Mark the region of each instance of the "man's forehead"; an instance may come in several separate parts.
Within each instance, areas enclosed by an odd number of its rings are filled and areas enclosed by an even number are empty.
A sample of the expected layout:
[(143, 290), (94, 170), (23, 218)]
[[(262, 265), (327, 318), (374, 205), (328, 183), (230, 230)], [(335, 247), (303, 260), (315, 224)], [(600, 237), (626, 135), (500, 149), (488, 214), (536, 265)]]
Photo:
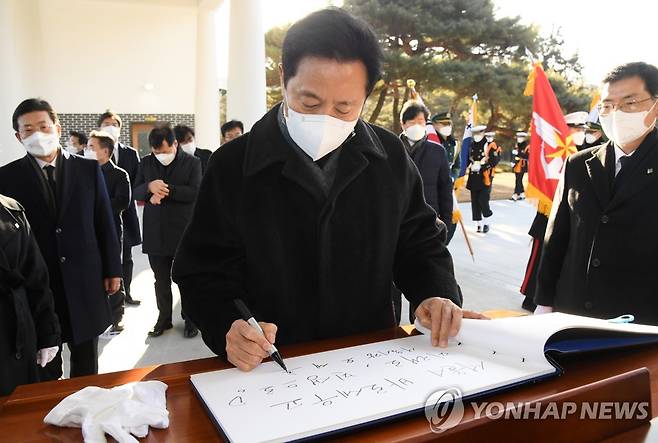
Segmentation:
[(18, 119), (18, 123), (24, 125), (31, 125), (43, 123), (53, 123), (48, 112), (46, 111), (34, 111), (21, 115)]
[(602, 101), (617, 99), (632, 98), (645, 92), (646, 92), (646, 86), (644, 81), (638, 76), (634, 76), (626, 78), (613, 82), (603, 84), (601, 90), (601, 97)]

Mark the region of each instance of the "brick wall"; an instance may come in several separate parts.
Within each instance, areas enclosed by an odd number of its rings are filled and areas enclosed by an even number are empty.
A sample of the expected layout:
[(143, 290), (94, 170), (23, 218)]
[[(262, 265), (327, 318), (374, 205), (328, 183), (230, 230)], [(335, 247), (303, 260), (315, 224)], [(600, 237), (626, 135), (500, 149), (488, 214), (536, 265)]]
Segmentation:
[[(184, 124), (194, 128), (194, 114), (120, 114), (122, 121), (122, 128), (120, 138), (120, 142), (131, 145), (131, 127), (133, 122), (169, 122), (174, 126), (178, 124)], [(97, 120), (101, 114), (82, 114), (64, 113), (58, 114), (62, 128), (62, 138), (61, 143), (65, 145), (69, 136), (69, 131), (73, 130), (82, 132), (88, 135), (92, 130), (97, 129)]]

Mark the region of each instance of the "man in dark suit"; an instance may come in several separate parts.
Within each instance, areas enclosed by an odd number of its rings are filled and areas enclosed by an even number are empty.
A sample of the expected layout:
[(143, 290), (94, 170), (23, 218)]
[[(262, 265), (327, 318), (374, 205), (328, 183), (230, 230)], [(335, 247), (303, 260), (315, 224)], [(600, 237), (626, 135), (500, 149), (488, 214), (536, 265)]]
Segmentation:
[[(62, 149), (59, 143), (61, 128), (55, 111), (46, 101), (39, 99), (26, 99), (15, 109), (12, 120), (17, 139), (24, 145), (28, 155), (0, 168), (0, 192), (17, 200), (23, 205), (48, 268), (56, 309), (62, 329), (62, 341), (67, 343), (71, 353), (70, 373), (72, 377), (97, 373), (97, 337), (112, 323), (107, 296), (119, 290), (121, 277), (120, 248), (113, 221), (109, 199), (101, 170), (97, 162), (73, 155)], [(41, 380), (58, 379), (62, 374), (61, 346), (56, 358), (41, 372)]]
[[(461, 299), (454, 276), (451, 255), (445, 246), (446, 229), (425, 201), (420, 174), (396, 135), (359, 119), (366, 99), (380, 77), (383, 56), (376, 34), (367, 24), (338, 8), (329, 8), (310, 14), (289, 29), (283, 43), (280, 77), (285, 101), (273, 108), (244, 135), (219, 148), (211, 157), (190, 222), (176, 255), (174, 277), (179, 286), (184, 311), (199, 325), (205, 342), (215, 352), (246, 372), (256, 368), (274, 344), (286, 344), (356, 334), (394, 326), (395, 322), (391, 296), (393, 282), (417, 308), (415, 314), (425, 326), (432, 329), (432, 344), (446, 346), (449, 336), (457, 334), (463, 317), (481, 317), (460, 309)], [(234, 300), (243, 298), (260, 321), (265, 335), (257, 333), (239, 316)]]
[[(89, 138), (88, 147), (85, 151), (85, 157), (90, 157), (98, 161), (102, 171), (110, 200), (116, 230), (120, 245), (123, 241), (123, 212), (128, 208), (131, 201), (131, 186), (127, 172), (115, 165), (112, 159), (112, 154), (115, 148), (115, 139), (105, 131), (92, 131)], [(122, 322), (124, 311), (125, 290), (122, 283), (120, 290), (108, 297), (112, 314), (112, 327), (109, 335), (121, 333), (124, 328)]]
[(184, 125), (178, 125), (174, 127), (175, 136), (179, 147), (188, 154), (198, 157), (201, 160), (202, 174), (205, 174), (208, 161), (212, 153), (211, 150), (199, 148), (196, 145), (194, 130), (188, 126)]
[(632, 313), (637, 323), (658, 324), (658, 272), (658, 239), (655, 234), (658, 221), (658, 207), (655, 202), (658, 191), (658, 132), (655, 127), (658, 110), (658, 68), (639, 62), (619, 66), (605, 77), (601, 93), (600, 117), (603, 128), (611, 142), (573, 154), (567, 159), (550, 214), (539, 271), (536, 299), (537, 313), (557, 311), (602, 318), (609, 318)]
[[(158, 320), (149, 335), (153, 337), (159, 336), (172, 327), (172, 311), (171, 270), (174, 256), (183, 233), (191, 218), (194, 204), (201, 181), (201, 161), (196, 157), (188, 154), (178, 147), (173, 129), (168, 124), (154, 128), (149, 135), (149, 143), (152, 148), (152, 153), (142, 159), (133, 191), (134, 198), (145, 203), (143, 223), (144, 239), (142, 249), (147, 256), (155, 277), (156, 300), (159, 312)], [(184, 337), (191, 338), (198, 334), (197, 327), (182, 313), (185, 320)]]
[[(136, 306), (141, 304), (140, 300), (133, 298), (131, 294), (131, 285), (134, 265), (132, 254), (132, 248), (137, 245), (141, 244), (141, 237), (138, 216), (134, 200), (131, 198), (130, 205), (123, 215), (124, 231), (124, 235), (122, 249), (122, 264), (123, 282), (126, 294), (125, 299), (126, 304)], [(110, 110), (106, 110), (98, 119), (98, 127), (111, 135), (115, 140), (115, 147), (112, 157), (114, 164), (127, 172), (132, 186), (135, 181), (139, 165), (139, 156), (137, 151), (132, 147), (119, 142), (121, 133), (122, 123), (121, 117), (116, 113)]]

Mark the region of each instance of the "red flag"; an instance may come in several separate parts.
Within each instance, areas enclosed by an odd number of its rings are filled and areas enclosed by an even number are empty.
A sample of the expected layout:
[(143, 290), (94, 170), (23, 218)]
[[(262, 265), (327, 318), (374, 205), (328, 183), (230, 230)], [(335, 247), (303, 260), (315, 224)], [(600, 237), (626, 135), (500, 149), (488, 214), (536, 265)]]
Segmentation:
[(524, 95), (533, 95), (533, 111), (531, 125), (530, 153), (528, 167), (528, 188), (526, 193), (529, 199), (536, 200), (538, 211), (548, 216), (550, 212), (554, 195), (567, 157), (577, 151), (571, 138), (569, 130), (556, 97), (540, 63), (535, 63), (528, 79)]

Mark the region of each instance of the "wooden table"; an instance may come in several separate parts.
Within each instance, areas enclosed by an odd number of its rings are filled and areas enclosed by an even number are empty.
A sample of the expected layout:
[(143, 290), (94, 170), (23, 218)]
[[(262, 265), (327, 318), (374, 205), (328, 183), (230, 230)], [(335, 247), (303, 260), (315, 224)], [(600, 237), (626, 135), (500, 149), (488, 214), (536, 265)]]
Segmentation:
[[(167, 403), (170, 414), (170, 427), (166, 430), (151, 430), (145, 442), (209, 442), (222, 441), (220, 436), (193, 391), (189, 378), (190, 374), (227, 368), (227, 364), (215, 357), (198, 360), (140, 368), (126, 371), (52, 382), (21, 386), (9, 397), (0, 400), (0, 440), (5, 443), (14, 442), (40, 442), (44, 441), (73, 442), (81, 441), (80, 429), (63, 429), (43, 424), (43, 417), (64, 397), (86, 386), (92, 385), (111, 387), (133, 381), (158, 379), (168, 384)], [(524, 402), (540, 399), (639, 368), (645, 367), (649, 369), (652, 406), (651, 417), (658, 417), (658, 346), (645, 346), (640, 348), (603, 352), (560, 361), (565, 370), (564, 375), (536, 384), (522, 387), (491, 396), (485, 400)], [(397, 441), (413, 442), (437, 440), (438, 435), (432, 434), (423, 414), (340, 436), (340, 441)], [(410, 328), (396, 328), (363, 335), (279, 348), (284, 356), (289, 357), (408, 336)], [(623, 441), (643, 441), (650, 427), (655, 428), (655, 424), (642, 431), (629, 432)], [(506, 441), (522, 441), (513, 434), (505, 436)], [(461, 425), (441, 436), (451, 441), (450, 432), (458, 429)], [(552, 435), (552, 439), (559, 441), (559, 436)]]

